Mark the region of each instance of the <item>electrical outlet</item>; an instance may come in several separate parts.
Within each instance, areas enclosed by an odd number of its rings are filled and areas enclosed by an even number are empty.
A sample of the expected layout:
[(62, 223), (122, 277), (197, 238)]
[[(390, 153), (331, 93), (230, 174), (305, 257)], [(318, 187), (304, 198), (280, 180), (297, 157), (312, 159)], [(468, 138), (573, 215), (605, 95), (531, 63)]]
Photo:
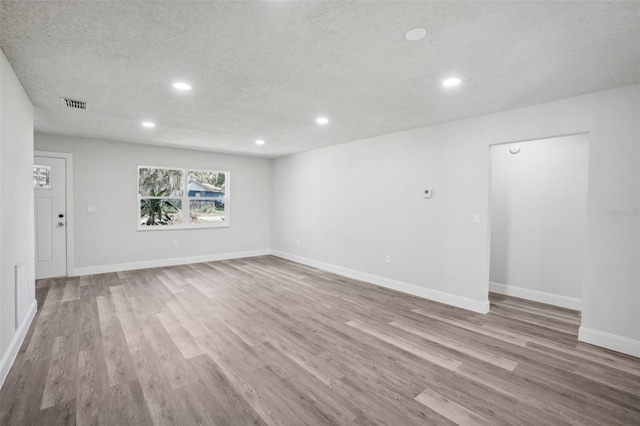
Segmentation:
[(176, 247), (178, 246), (178, 240), (173, 240), (173, 246)]
[(95, 205), (88, 205), (88, 206), (87, 210), (89, 214), (94, 214), (98, 212), (98, 207)]
[(387, 255), (386, 258), (386, 262), (387, 264), (391, 263), (391, 256)]

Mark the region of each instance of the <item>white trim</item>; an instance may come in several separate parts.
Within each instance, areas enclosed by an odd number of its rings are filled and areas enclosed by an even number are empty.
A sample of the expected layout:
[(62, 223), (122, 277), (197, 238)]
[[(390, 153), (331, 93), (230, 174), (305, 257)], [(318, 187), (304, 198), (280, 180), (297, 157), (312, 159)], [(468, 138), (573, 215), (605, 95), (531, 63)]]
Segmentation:
[(37, 309), (37, 303), (34, 299), (24, 319), (16, 331), (10, 344), (4, 356), (0, 362), (0, 388), (1, 388), (15, 360), (19, 350), (26, 336), (33, 319), (35, 316)]
[(225, 253), (209, 255), (177, 258), (161, 259), (128, 263), (101, 265), (86, 267), (75, 268), (69, 276), (79, 276), (124, 271), (171, 266), (224, 260), (259, 256), (268, 255), (271, 251), (267, 249), (249, 251)]
[(582, 311), (582, 300), (577, 298), (568, 297), (545, 292), (492, 282), (489, 282), (489, 291), (501, 294), (556, 306), (579, 311)]
[(413, 284), (403, 282), (363, 272), (307, 258), (276, 250), (272, 250), (271, 254), (275, 256), (321, 269), (340, 275), (357, 280), (369, 282), (379, 286), (391, 289), (416, 296), (484, 314), (489, 312), (489, 301), (481, 301), (449, 293), (431, 289)]
[(640, 341), (621, 336), (616, 335), (609, 333), (580, 326), (578, 338), (579, 341), (606, 348), (629, 355), (636, 357), (640, 357)]
[(66, 173), (65, 177), (66, 183), (65, 193), (66, 203), (66, 275), (69, 277), (74, 268), (74, 222), (73, 187), (73, 155), (70, 153), (66, 153), (46, 151), (34, 151), (34, 157), (38, 156), (42, 157), (57, 158), (65, 159), (65, 169)]

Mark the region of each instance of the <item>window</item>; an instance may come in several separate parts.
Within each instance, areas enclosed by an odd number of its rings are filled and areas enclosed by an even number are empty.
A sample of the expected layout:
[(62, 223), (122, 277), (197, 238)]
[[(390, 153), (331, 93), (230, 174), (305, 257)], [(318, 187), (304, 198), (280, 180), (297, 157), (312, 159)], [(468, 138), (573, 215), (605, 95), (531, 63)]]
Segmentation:
[(39, 189), (47, 189), (51, 188), (51, 167), (43, 165), (33, 165), (33, 184), (34, 188)]
[(229, 226), (228, 209), (229, 172), (223, 171), (180, 169), (138, 166), (138, 200), (139, 204), (138, 223), (138, 229), (163, 229)]

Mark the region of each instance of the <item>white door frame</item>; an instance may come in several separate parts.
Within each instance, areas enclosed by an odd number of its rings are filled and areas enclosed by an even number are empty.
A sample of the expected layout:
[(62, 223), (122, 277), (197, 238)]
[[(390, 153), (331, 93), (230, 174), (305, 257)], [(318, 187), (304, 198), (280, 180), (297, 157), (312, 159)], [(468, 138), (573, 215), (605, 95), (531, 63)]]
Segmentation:
[(71, 153), (66, 153), (35, 150), (34, 153), (34, 157), (38, 156), (43, 157), (60, 158), (66, 160), (65, 188), (66, 208), (66, 276), (75, 276), (74, 271), (74, 248), (73, 203), (73, 157)]

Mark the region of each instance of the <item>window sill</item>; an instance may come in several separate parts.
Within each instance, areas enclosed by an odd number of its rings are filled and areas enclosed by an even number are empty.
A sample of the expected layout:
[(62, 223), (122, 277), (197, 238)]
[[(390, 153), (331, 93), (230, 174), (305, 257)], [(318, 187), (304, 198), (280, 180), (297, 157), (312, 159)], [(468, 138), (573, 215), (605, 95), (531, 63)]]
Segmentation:
[(211, 224), (179, 225), (162, 225), (146, 226), (142, 227), (138, 226), (136, 230), (140, 232), (157, 231), (180, 230), (192, 230), (205, 229), (226, 228), (230, 228), (230, 223), (226, 222), (222, 224), (217, 224), (213, 225)]

